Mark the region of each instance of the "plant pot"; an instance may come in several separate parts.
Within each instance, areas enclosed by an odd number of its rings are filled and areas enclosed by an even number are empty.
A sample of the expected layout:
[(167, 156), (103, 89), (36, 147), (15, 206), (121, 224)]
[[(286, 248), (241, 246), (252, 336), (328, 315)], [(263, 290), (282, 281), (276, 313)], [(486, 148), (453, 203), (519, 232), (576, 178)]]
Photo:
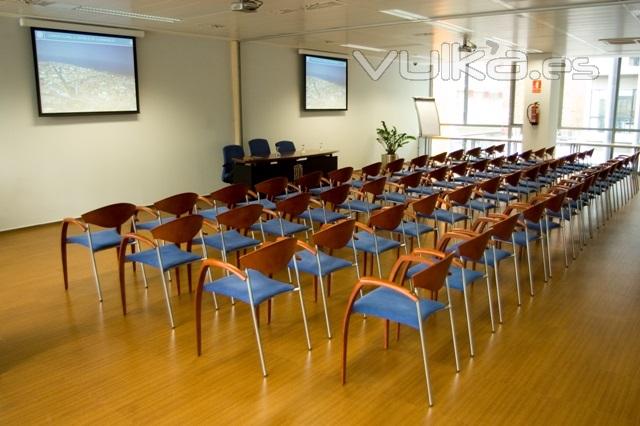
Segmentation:
[(397, 154), (382, 154), (381, 157), (382, 166), (383, 168), (387, 165), (386, 164), (397, 159), (398, 158)]

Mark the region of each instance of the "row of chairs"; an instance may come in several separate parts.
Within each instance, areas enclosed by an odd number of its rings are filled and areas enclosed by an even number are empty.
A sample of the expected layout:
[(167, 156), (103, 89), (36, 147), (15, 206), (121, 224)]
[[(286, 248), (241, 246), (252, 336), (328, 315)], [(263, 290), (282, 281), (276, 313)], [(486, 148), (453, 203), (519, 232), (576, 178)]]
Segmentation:
[[(541, 241), (545, 281), (551, 273), (550, 231), (593, 206), (598, 228), (637, 191), (637, 155), (616, 160), (594, 168), (585, 164), (588, 152), (553, 161), (543, 156), (521, 153), (515, 161), (500, 157), (457, 155), (433, 156), (396, 165), (366, 167), (354, 178), (353, 168), (342, 168), (324, 177), (317, 174), (307, 175), (290, 185), (283, 177), (257, 184), (255, 193), (242, 185), (231, 185), (203, 197), (188, 192), (155, 203), (152, 208), (121, 204), (89, 212), (78, 219), (65, 219), (62, 234), (63, 270), (67, 289), (66, 243), (77, 243), (89, 247), (100, 300), (102, 296), (93, 251), (119, 247), (120, 279), (123, 308), (125, 314), (124, 267), (125, 261), (160, 268), (170, 320), (174, 324), (168, 285), (172, 268), (179, 286), (178, 266), (204, 259), (196, 291), (196, 322), (198, 355), (201, 351), (201, 310), (203, 293), (211, 292), (217, 309), (216, 294), (250, 304), (263, 374), (267, 375), (259, 332), (259, 306), (266, 300), (270, 320), (270, 299), (278, 294), (295, 291), (299, 294), (308, 347), (311, 347), (299, 273), (309, 273), (320, 286), (328, 338), (332, 336), (326, 299), (330, 292), (331, 273), (354, 266), (359, 280), (348, 303), (344, 326), (343, 381), (346, 376), (346, 352), (349, 318), (353, 312), (376, 316), (420, 330), (429, 400), (432, 404), (422, 321), (439, 310), (449, 309), (457, 370), (459, 366), (449, 290), (459, 290), (463, 293), (471, 353), (474, 354), (470, 309), (466, 294), (467, 286), (483, 278), (486, 282), (492, 331), (494, 324), (489, 268), (493, 268), (500, 323), (502, 319), (498, 266), (501, 261), (513, 258), (519, 305), (520, 293), (516, 247), (527, 248), (530, 288), (534, 293), (530, 250), (532, 242)], [(438, 239), (438, 224), (460, 225), (452, 209), (470, 209), (471, 197), (488, 199), (485, 193), (508, 192), (509, 185), (533, 187), (533, 193), (516, 191), (505, 199), (496, 198), (492, 209), (482, 209), (475, 219), (466, 215), (464, 228), (445, 229)], [(399, 256), (388, 276), (382, 273), (380, 254), (397, 249)], [(420, 236), (433, 231), (435, 249), (421, 247)], [(85, 233), (67, 237), (68, 224), (79, 225)], [(221, 260), (208, 258), (207, 246), (220, 250)], [(364, 252), (364, 275), (361, 279), (357, 253)], [(447, 303), (437, 302), (438, 291), (446, 286)], [(421, 298), (416, 289), (430, 289), (433, 300)], [(132, 217), (131, 232), (121, 236), (121, 227)], [(290, 282), (280, 282), (275, 275), (287, 269)], [(142, 222), (138, 216), (144, 212), (155, 215), (154, 221)], [(337, 254), (344, 248), (353, 253), (353, 261)], [(223, 269), (223, 277), (214, 280), (210, 269)], [(468, 263), (484, 265), (483, 273), (466, 267)], [(152, 239), (134, 231), (150, 229)], [(229, 254), (237, 252), (235, 266), (229, 262)], [(202, 246), (202, 254), (192, 253), (192, 246)], [(579, 242), (585, 243), (585, 235), (580, 224)], [(358, 213), (366, 215), (366, 222), (357, 222)], [(291, 237), (304, 232), (305, 242)], [(372, 276), (375, 257), (379, 276)], [(505, 181), (518, 172), (519, 181)], [(513, 251), (504, 250), (502, 246), (511, 243)], [(93, 225), (109, 229), (94, 232)], [(314, 230), (312, 222), (320, 223), (320, 230)], [(151, 249), (140, 252), (141, 245), (148, 245)], [(268, 241), (266, 235), (276, 236), (276, 241)], [(397, 286), (408, 280), (410, 287)], [(565, 265), (569, 264), (565, 245)], [(406, 238), (412, 238), (411, 251)], [(383, 239), (380, 232), (391, 233)], [(530, 170), (538, 168), (534, 178)], [(203, 233), (203, 226), (213, 232)]]

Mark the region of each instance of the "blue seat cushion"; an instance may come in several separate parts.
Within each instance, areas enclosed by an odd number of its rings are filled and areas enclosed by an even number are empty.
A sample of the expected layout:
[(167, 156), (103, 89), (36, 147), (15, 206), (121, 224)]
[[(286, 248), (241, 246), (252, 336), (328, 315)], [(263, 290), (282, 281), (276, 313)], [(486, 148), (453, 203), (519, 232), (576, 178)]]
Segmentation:
[(438, 221), (446, 222), (452, 224), (468, 219), (468, 216), (464, 214), (441, 209), (437, 209), (428, 217)]
[[(482, 272), (470, 269), (455, 267), (451, 267), (449, 270), (448, 282), (451, 289), (462, 291), (463, 289), (463, 272), (466, 283), (468, 285), (484, 277), (484, 273)], [(407, 275), (410, 279), (419, 272), (427, 268), (427, 265), (423, 264), (418, 264), (408, 268)]]
[[(516, 245), (521, 246), (526, 246), (527, 239), (525, 231), (519, 231), (512, 234)], [(528, 239), (530, 242), (539, 239), (540, 235), (536, 232), (532, 230), (532, 231), (528, 232)], [(504, 241), (509, 243), (513, 242), (510, 240), (499, 240)]]
[(445, 188), (454, 189), (463, 184), (461, 182), (441, 181), (437, 181), (433, 183), (433, 186)]
[[(162, 260), (163, 272), (178, 266), (201, 260), (202, 257), (200, 255), (182, 250), (175, 245), (170, 243), (168, 243), (163, 246), (159, 246), (160, 256)], [(140, 263), (160, 269), (156, 249), (154, 248), (127, 255), (126, 260)]]
[(257, 200), (252, 200), (252, 201), (239, 204), (239, 205), (256, 204), (260, 204), (265, 208), (270, 210), (274, 210), (276, 208), (276, 204), (273, 202), (267, 199), (261, 199)]
[(489, 210), (496, 209), (497, 206), (493, 203), (485, 201), (481, 199), (474, 199), (468, 202), (467, 206), (470, 208), (477, 211), (483, 211)]
[(330, 186), (326, 185), (328, 186), (323, 186), (314, 188), (310, 188), (309, 192), (313, 195), (318, 195), (334, 187)]
[[(212, 247), (220, 251), (223, 251), (223, 238), (224, 240), (224, 247), (226, 252), (230, 252), (259, 245), (261, 242), (253, 238), (241, 234), (236, 230), (229, 230), (224, 232), (205, 236), (204, 241), (207, 246)], [(201, 238), (197, 238), (193, 240), (197, 244), (202, 244)]]
[(516, 200), (518, 197), (509, 193), (505, 192), (497, 192), (494, 194), (487, 193), (483, 195), (486, 198), (495, 200), (503, 202), (508, 202), (514, 200)]
[(520, 185), (516, 186), (512, 185), (505, 185), (504, 189), (509, 192), (521, 194), (528, 194), (535, 193), (536, 189), (535, 188), (524, 185)]
[(136, 225), (136, 230), (150, 230), (160, 225), (161, 224), (167, 223), (172, 221), (176, 219), (173, 217), (167, 217), (165, 218), (157, 219), (145, 222), (136, 222), (135, 227)]
[(432, 186), (421, 186), (417, 187), (412, 187), (407, 189), (408, 192), (413, 193), (423, 194), (427, 195), (431, 195), (435, 193), (439, 193), (443, 190), (441, 188), (437, 188)]
[(403, 221), (397, 228), (393, 230), (393, 232), (402, 233), (404, 229), (404, 234), (408, 235), (412, 237), (417, 237), (423, 234), (434, 231), (434, 227), (419, 222), (411, 221), (412, 222), (407, 221)]
[(572, 207), (567, 207), (563, 208), (562, 212), (560, 211), (548, 211), (547, 213), (550, 217), (567, 220), (573, 215), (577, 215), (577, 203), (573, 202), (571, 203), (575, 203), (576, 207), (570, 206)]
[(386, 192), (382, 194), (377, 196), (376, 195), (376, 199), (384, 200), (384, 201), (401, 204), (405, 203), (409, 197), (406, 194), (398, 192)]
[[(527, 228), (535, 231), (539, 232), (542, 230), (546, 231), (547, 229), (547, 221), (543, 220), (542, 219), (542, 224), (528, 221), (526, 222)], [(549, 230), (558, 228), (561, 226), (557, 223), (552, 221), (548, 221), (548, 224)]]
[[(498, 263), (503, 260), (511, 257), (512, 253), (505, 250), (500, 249), (496, 248), (495, 251), (495, 259)], [(484, 257), (478, 263), (484, 263), (486, 258), (486, 264), (493, 267), (494, 263), (494, 254), (492, 249), (487, 249), (484, 253)]]
[[(107, 229), (95, 232), (91, 232), (91, 238), (93, 250), (94, 252), (110, 248), (119, 247), (121, 240), (121, 235), (114, 229)], [(79, 244), (89, 248), (89, 241), (86, 233), (70, 236), (69, 236), (66, 241), (72, 244)]]
[(353, 313), (360, 313), (385, 319), (419, 329), (419, 321), (423, 321), (432, 314), (444, 308), (445, 305), (437, 301), (426, 299), (419, 299), (420, 313), (423, 318), (418, 318), (418, 313), (416, 309), (416, 303), (406, 296), (398, 292), (388, 288), (380, 287), (366, 294), (354, 303), (353, 308)]
[(198, 211), (198, 214), (209, 220), (215, 221), (217, 217), (217, 215), (225, 212), (229, 210), (229, 208), (222, 206), (223, 207), (212, 208)]
[[(262, 230), (266, 233), (271, 235), (282, 236), (282, 235), (287, 236), (291, 235), (308, 230), (309, 226), (305, 224), (299, 223), (294, 223), (286, 220), (282, 220), (275, 218), (262, 223)], [(250, 229), (256, 231), (261, 231), (260, 224), (256, 223), (257, 224), (252, 225)]]
[[(248, 274), (252, 292), (254, 306), (259, 304), (266, 300), (283, 293), (292, 291), (295, 287), (291, 284), (285, 283), (269, 278), (258, 271), (249, 269)], [(234, 298), (250, 305), (250, 302), (247, 283), (234, 275), (230, 275), (205, 284), (204, 291), (210, 292)]]
[[(368, 232), (364, 231), (361, 231), (355, 234), (354, 245), (358, 251), (363, 251), (367, 253), (371, 253), (378, 254), (401, 246), (400, 242), (376, 236), (374, 241), (374, 236)], [(376, 252), (376, 241), (378, 249)]]
[(306, 220), (310, 220), (315, 222), (326, 223), (331, 223), (347, 217), (346, 215), (328, 210), (320, 208), (315, 208), (306, 211), (299, 215), (299, 217)]
[(381, 205), (360, 200), (351, 200), (339, 205), (338, 208), (343, 209), (359, 212), (369, 213), (376, 210), (380, 209)]
[(284, 200), (294, 196), (300, 194), (300, 192), (287, 192), (289, 193), (282, 194), (275, 197), (277, 201), (278, 200)]
[[(353, 266), (352, 263), (344, 259), (332, 256), (329, 255), (319, 250), (319, 257), (323, 277), (338, 270)], [(298, 270), (315, 276), (320, 276), (316, 256), (308, 251), (303, 250), (296, 253), (296, 259)], [(291, 260), (287, 266), (293, 270), (294, 266), (293, 260)]]

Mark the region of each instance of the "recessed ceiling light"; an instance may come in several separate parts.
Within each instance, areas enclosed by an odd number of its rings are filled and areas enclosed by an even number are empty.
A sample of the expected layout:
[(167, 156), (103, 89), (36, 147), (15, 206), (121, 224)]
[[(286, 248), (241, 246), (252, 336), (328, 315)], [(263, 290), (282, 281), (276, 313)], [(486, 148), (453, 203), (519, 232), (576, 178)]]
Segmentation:
[(454, 32), (465, 33), (470, 33), (474, 32), (470, 29), (458, 25), (445, 22), (426, 22), (430, 25), (438, 27), (449, 30)]
[(339, 46), (350, 48), (353, 49), (372, 51), (375, 52), (383, 52), (386, 50), (384, 49), (383, 49), (367, 46), (355, 44), (343, 44)]
[(379, 12), (386, 14), (404, 19), (411, 20), (425, 20), (429, 19), (428, 17), (411, 12), (400, 9), (388, 9), (386, 10), (380, 10)]
[(178, 18), (175, 18), (151, 15), (143, 14), (121, 10), (100, 8), (88, 6), (78, 6), (73, 10), (80, 12), (105, 15), (128, 18), (152, 21), (168, 23), (174, 23), (182, 21)]

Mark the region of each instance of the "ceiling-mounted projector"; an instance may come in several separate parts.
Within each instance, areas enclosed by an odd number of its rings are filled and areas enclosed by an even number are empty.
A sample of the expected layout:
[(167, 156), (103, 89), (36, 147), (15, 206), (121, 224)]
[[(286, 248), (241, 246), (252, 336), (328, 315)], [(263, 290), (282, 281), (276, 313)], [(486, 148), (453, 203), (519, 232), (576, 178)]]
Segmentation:
[(231, 11), (250, 12), (254, 12), (258, 10), (264, 3), (260, 0), (238, 0), (240, 1), (235, 1), (231, 3)]
[(477, 50), (477, 46), (475, 44), (465, 37), (463, 41), (462, 45), (460, 45), (459, 50), (461, 52), (472, 53), (476, 51)]

